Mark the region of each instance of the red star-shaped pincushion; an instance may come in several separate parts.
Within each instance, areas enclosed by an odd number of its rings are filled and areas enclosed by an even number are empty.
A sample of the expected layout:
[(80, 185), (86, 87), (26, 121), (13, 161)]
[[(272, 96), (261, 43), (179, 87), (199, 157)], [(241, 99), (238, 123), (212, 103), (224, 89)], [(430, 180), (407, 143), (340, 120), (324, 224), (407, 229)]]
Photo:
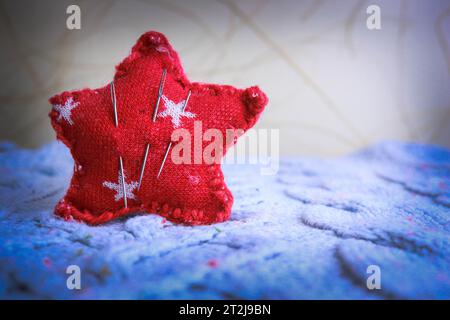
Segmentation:
[[(80, 220), (90, 224), (100, 224), (132, 212), (146, 212), (157, 213), (174, 222), (195, 225), (225, 221), (230, 216), (233, 198), (225, 184), (219, 161), (212, 163), (199, 159), (197, 149), (204, 149), (212, 142), (198, 137), (194, 131), (201, 127), (203, 133), (208, 129), (218, 129), (223, 135), (223, 153), (236, 142), (226, 143), (227, 129), (239, 129), (246, 130), (253, 126), (267, 103), (266, 95), (256, 87), (241, 90), (234, 87), (190, 82), (185, 76), (177, 54), (162, 33), (148, 32), (141, 36), (126, 59), (117, 66), (113, 83), (95, 90), (87, 89), (62, 93), (51, 97), (50, 102), (53, 106), (50, 117), (58, 138), (70, 148), (75, 163), (74, 172), (67, 194), (56, 206), (55, 213), (67, 219)], [(177, 129), (182, 129), (191, 134), (193, 146), (190, 151), (192, 163), (173, 163), (171, 156), (181, 139), (173, 142), (172, 148), (168, 149), (172, 134)], [(158, 111), (153, 119), (158, 97), (160, 101)], [(167, 150), (169, 150), (167, 159), (161, 168)], [(139, 181), (143, 170), (140, 187)]]

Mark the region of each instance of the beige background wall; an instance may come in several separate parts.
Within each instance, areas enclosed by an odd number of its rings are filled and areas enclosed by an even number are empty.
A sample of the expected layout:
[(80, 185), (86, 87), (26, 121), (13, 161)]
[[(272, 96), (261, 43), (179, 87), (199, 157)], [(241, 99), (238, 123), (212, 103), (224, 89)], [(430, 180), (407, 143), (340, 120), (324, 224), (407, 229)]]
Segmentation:
[[(124, 58), (140, 34), (150, 29), (165, 33), (181, 57), (190, 80), (228, 84), (241, 87), (259, 84), (269, 97), (271, 102), (257, 127), (280, 129), (281, 154), (335, 155), (342, 154), (383, 139), (409, 140), (450, 146), (450, 3), (446, 1), (407, 0), (399, 1), (264, 0), (184, 1), (25, 1), (0, 1), (1, 78), (0, 83), (0, 140), (11, 140), (25, 146), (38, 146), (55, 138), (47, 117), (50, 106), (46, 103), (49, 96), (63, 90), (102, 85), (110, 81), (116, 64)], [(74, 31), (66, 30), (66, 8), (71, 3), (81, 6), (82, 29)], [(382, 30), (370, 31), (366, 28), (366, 9), (371, 3), (381, 6)]]

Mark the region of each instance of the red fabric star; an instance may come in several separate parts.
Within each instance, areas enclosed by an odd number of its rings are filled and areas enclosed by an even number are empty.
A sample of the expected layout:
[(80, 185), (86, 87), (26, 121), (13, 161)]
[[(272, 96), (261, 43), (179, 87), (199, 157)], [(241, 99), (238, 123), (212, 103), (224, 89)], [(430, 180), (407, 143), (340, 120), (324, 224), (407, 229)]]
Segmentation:
[[(169, 153), (159, 179), (157, 176), (173, 131), (177, 128), (189, 130), (194, 141), (194, 121), (201, 121), (202, 129), (217, 128), (223, 135), (223, 151), (235, 143), (226, 143), (226, 129), (248, 129), (253, 126), (267, 103), (266, 95), (256, 87), (241, 90), (234, 87), (190, 82), (185, 75), (177, 54), (163, 35), (156, 32), (147, 32), (140, 37), (127, 58), (117, 66), (114, 82), (118, 123), (116, 127), (110, 84), (95, 90), (87, 89), (62, 93), (54, 96), (49, 101), (53, 106), (50, 117), (58, 138), (70, 148), (75, 163), (74, 172), (67, 194), (56, 206), (55, 213), (67, 219), (73, 219), (96, 225), (133, 212), (148, 212), (157, 213), (173, 222), (193, 225), (220, 222), (229, 218), (234, 197), (225, 185), (220, 163), (174, 164)], [(167, 72), (156, 121), (152, 120), (164, 68)], [(146, 148), (149, 143), (149, 150), (141, 186), (138, 191), (138, 182)], [(185, 112), (180, 114), (180, 107), (190, 91), (190, 95)], [(209, 146), (210, 141), (197, 141), (196, 148)], [(125, 181), (125, 193), (127, 197), (127, 207), (124, 206), (122, 181)], [(120, 173), (119, 156), (123, 159), (124, 177)], [(195, 159), (195, 148), (191, 149), (191, 160)], [(171, 153), (179, 141), (174, 141)]]

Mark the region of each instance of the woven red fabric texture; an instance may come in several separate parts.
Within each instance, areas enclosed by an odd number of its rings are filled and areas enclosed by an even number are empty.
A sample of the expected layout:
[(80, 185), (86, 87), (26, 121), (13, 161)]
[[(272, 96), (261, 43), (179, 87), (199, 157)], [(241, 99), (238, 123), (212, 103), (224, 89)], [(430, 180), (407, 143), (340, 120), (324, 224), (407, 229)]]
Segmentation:
[[(228, 86), (190, 82), (184, 74), (178, 55), (171, 46), (164, 35), (156, 32), (147, 32), (140, 37), (129, 55), (116, 68), (114, 79), (118, 123), (116, 127), (110, 84), (100, 88), (61, 92), (49, 99), (53, 107), (49, 115), (58, 138), (69, 147), (74, 160), (74, 173), (66, 195), (56, 206), (55, 213), (60, 216), (96, 225), (133, 212), (157, 213), (173, 222), (194, 225), (220, 222), (229, 218), (234, 197), (225, 184), (220, 163), (193, 163), (196, 156), (195, 148), (205, 149), (211, 141), (192, 141), (191, 155), (192, 163), (175, 164), (169, 155), (158, 179), (158, 172), (173, 131), (182, 128), (189, 131), (194, 140), (194, 128), (200, 125), (203, 132), (210, 128), (218, 129), (226, 137), (226, 129), (248, 129), (254, 125), (268, 101), (264, 93), (256, 86), (243, 90)], [(163, 91), (164, 100), (160, 101), (156, 122), (152, 121), (163, 70), (167, 70)], [(190, 90), (191, 94), (184, 114), (178, 118), (168, 109), (185, 101)], [(119, 157), (122, 157), (128, 207), (125, 209), (121, 182)], [(142, 183), (139, 191), (137, 186), (147, 144), (150, 146)], [(224, 137), (223, 146), (224, 152), (236, 142), (227, 144)], [(172, 153), (176, 146), (181, 141), (173, 141)]]

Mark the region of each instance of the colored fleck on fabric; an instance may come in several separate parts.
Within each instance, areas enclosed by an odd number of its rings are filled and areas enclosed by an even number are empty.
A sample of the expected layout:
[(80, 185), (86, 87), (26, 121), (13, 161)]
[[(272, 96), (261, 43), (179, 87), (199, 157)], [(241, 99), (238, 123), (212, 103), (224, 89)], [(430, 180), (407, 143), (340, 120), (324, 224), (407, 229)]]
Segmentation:
[[(225, 184), (219, 159), (237, 139), (227, 139), (228, 129), (234, 129), (238, 136), (254, 125), (268, 101), (264, 93), (256, 87), (241, 90), (233, 87), (190, 82), (184, 74), (177, 54), (162, 34), (155, 32), (147, 32), (140, 37), (127, 58), (117, 66), (113, 85), (109, 84), (101, 88), (66, 92), (53, 96), (49, 101), (53, 106), (50, 117), (58, 138), (69, 147), (75, 162), (72, 181), (66, 195), (56, 206), (55, 212), (64, 218), (84, 221), (90, 224), (100, 224), (133, 212), (143, 212), (158, 213), (173, 222), (195, 225), (224, 221), (229, 218), (234, 197)], [(185, 129), (191, 134), (190, 163), (176, 164), (171, 159), (172, 153), (180, 139), (176, 141), (158, 178), (158, 172), (175, 129)], [(201, 136), (209, 129), (217, 129), (222, 135), (220, 152), (212, 152), (213, 163), (198, 157), (213, 142)], [(158, 99), (163, 72), (165, 77), (159, 106), (155, 121), (151, 118)], [(140, 187), (138, 183), (147, 145), (149, 150)], [(115, 114), (113, 100), (115, 100), (117, 112)], [(120, 157), (123, 161), (121, 168)]]

